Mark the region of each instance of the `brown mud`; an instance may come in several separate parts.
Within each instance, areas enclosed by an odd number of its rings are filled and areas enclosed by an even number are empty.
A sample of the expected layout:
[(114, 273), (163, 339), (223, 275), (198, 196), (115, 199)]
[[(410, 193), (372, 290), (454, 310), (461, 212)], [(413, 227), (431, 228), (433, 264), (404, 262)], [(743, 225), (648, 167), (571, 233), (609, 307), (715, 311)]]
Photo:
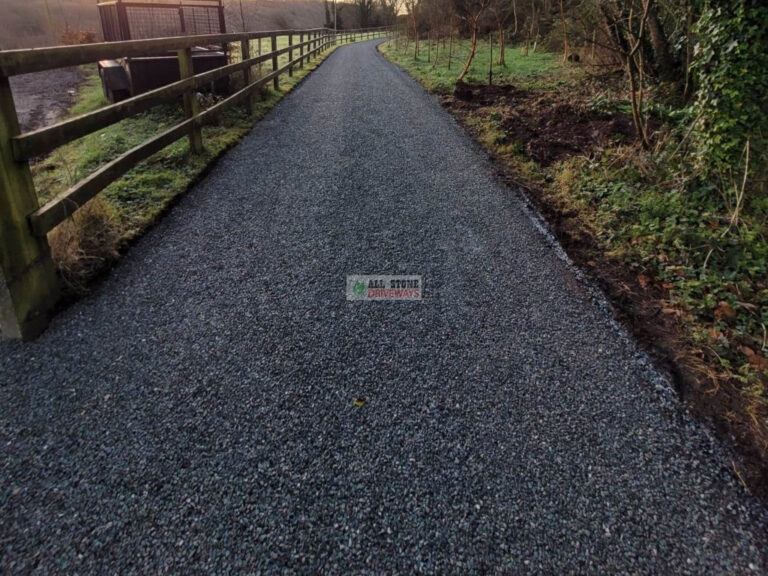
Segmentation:
[(18, 117), (22, 132), (28, 132), (50, 124), (64, 116), (75, 102), (78, 88), (85, 78), (83, 70), (77, 67), (72, 67), (16, 76), (12, 77), (10, 82)]

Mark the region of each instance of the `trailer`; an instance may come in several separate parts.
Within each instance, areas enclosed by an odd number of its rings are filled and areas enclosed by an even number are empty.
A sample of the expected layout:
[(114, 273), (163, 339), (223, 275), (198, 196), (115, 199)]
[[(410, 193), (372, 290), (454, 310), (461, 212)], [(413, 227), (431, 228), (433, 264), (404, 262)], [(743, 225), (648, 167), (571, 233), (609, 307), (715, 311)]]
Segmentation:
[[(125, 41), (178, 36), (226, 33), (222, 0), (182, 0), (178, 2), (146, 0), (97, 0), (104, 41)], [(116, 102), (180, 80), (177, 55), (171, 52), (148, 56), (99, 61), (98, 66), (104, 92), (109, 102)], [(228, 60), (227, 44), (192, 47), (193, 71), (197, 74), (226, 65)], [(228, 93), (228, 80), (224, 78), (213, 83), (208, 89), (217, 93)]]

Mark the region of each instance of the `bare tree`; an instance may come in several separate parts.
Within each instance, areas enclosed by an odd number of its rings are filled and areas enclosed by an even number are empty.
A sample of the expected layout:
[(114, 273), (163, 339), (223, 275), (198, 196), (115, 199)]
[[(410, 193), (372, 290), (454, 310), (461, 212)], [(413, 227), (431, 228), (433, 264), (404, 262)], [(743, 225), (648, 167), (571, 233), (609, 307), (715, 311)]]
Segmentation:
[(374, 9), (374, 0), (353, 0), (357, 11), (359, 26), (362, 28), (369, 28)]
[[(540, 11), (536, 0), (531, 0), (530, 5), (530, 11), (528, 15), (528, 21), (526, 27), (526, 34), (525, 43), (520, 52), (527, 57), (530, 51), (535, 52), (536, 50), (539, 34), (539, 19)], [(532, 50), (530, 45), (533, 42)]]
[(563, 4), (563, 0), (559, 0), (559, 5), (560, 15), (562, 23), (563, 35), (563, 62), (567, 62), (569, 50), (568, 35), (567, 23), (566, 21), (565, 12)]
[(505, 65), (505, 53), (506, 39), (505, 31), (508, 26), (510, 18), (514, 18), (513, 36), (517, 34), (518, 28), (516, 0), (493, 0), (489, 7), (496, 28), (497, 40), (499, 51), (496, 64)]
[[(418, 59), (419, 49), (418, 24), (418, 15), (420, 4), (419, 0), (404, 0), (404, 4), (407, 14), (412, 25), (414, 37), (414, 59)], [(406, 40), (406, 51), (408, 47), (408, 44)]]
[[(631, 0), (627, 4), (628, 12), (623, 10), (616, 0), (600, 0), (599, 7), (603, 16), (608, 35), (612, 40), (621, 59), (629, 81), (630, 99), (634, 124), (644, 148), (650, 148), (646, 126), (642, 116), (644, 96), (644, 81), (645, 71), (641, 47), (645, 36), (648, 17), (653, 0), (640, 0), (639, 7)], [(637, 15), (639, 10), (641, 14), (638, 19)]]
[(381, 15), (381, 20), (384, 25), (391, 26), (395, 24), (397, 19), (397, 15), (399, 12), (401, 2), (398, 0), (379, 0), (378, 8)]
[(478, 42), (479, 21), (489, 4), (490, 0), (452, 0), (457, 16), (466, 22), (471, 32), (471, 42), (469, 55), (461, 72), (456, 81), (461, 82), (468, 72), (475, 56)]

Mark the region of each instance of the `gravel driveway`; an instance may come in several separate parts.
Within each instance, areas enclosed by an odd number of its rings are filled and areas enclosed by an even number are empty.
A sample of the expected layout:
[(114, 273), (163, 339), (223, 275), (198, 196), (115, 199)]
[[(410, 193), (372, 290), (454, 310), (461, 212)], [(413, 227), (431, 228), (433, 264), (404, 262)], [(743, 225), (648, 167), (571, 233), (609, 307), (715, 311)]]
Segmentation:
[[(614, 321), (601, 296), (582, 280), (527, 212), (518, 193), (495, 180), (490, 162), (464, 132), (415, 82), (380, 56), (374, 42), (342, 47), (278, 106), (134, 248), (92, 295), (64, 312), (36, 343), (0, 343), (0, 573), (213, 573), (445, 574), (526, 573), (747, 574), (768, 572), (765, 513), (732, 478), (728, 453), (682, 411), (670, 390)], [(346, 274), (422, 274), (426, 290), (422, 302), (347, 302), (344, 292)]]

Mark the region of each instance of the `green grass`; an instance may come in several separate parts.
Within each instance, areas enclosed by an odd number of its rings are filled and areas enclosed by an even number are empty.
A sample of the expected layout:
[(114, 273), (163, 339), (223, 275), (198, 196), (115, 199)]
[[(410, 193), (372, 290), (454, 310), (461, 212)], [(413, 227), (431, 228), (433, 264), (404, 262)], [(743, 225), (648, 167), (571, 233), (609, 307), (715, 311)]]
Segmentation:
[[(418, 59), (414, 58), (413, 41), (409, 45), (407, 53), (403, 51), (404, 43), (398, 49), (397, 42), (391, 41), (381, 46), (381, 50), (384, 54), (422, 82), (428, 90), (437, 93), (448, 93), (452, 91), (456, 80), (470, 52), (470, 42), (464, 39), (458, 40), (454, 39), (452, 51), (449, 42), (446, 38), (444, 47), (442, 42), (431, 41), (431, 51), (426, 40), (420, 42)], [(493, 82), (498, 84), (511, 83), (526, 87), (532, 87), (570, 82), (570, 78), (561, 64), (560, 55), (539, 51), (523, 56), (519, 46), (509, 46), (505, 48), (505, 65), (497, 65), (498, 47), (494, 42)], [(465, 82), (481, 84), (488, 82), (489, 74), (490, 46), (487, 37), (479, 43)], [(449, 69), (449, 50), (451, 54), (451, 60)]]
[[(188, 140), (184, 138), (172, 144), (131, 170), (106, 188), (100, 195), (116, 217), (123, 240), (129, 240), (141, 234), (164, 211), (171, 201), (197, 180), (220, 154), (238, 142), (252, 127), (254, 122), (270, 109), (321, 61), (316, 56), (309, 65), (294, 71), (293, 77), (281, 75), (279, 91), (267, 90), (260, 101), (254, 105), (254, 118), (248, 117), (244, 107), (240, 106), (223, 111), (215, 124), (203, 127), (204, 153), (197, 155), (190, 153)], [(162, 105), (89, 135), (57, 149), (49, 156), (35, 163), (32, 168), (36, 189), (41, 202), (47, 201), (126, 151), (184, 119), (180, 100), (178, 104)], [(107, 105), (95, 67), (84, 68), (87, 76), (78, 93), (77, 100), (70, 112), (72, 116), (86, 113)], [(264, 64), (264, 74), (272, 70), (269, 64)], [(280, 40), (287, 46), (287, 36)]]
[(700, 180), (685, 167), (676, 165), (676, 160), (653, 158), (640, 153), (616, 160), (609, 151), (590, 162), (580, 159), (572, 161), (577, 177), (565, 192), (591, 216), (595, 236), (603, 249), (622, 259), (627, 266), (658, 279), (669, 287), (672, 305), (680, 309), (690, 320), (691, 332), (696, 342), (713, 350), (721, 367), (733, 373), (744, 386), (761, 397), (767, 393), (756, 377), (763, 371), (751, 364), (745, 350), (766, 354), (768, 315), (768, 199), (757, 194), (746, 199), (738, 226), (731, 225), (729, 207), (713, 182)]
[[(251, 57), (255, 57), (264, 54), (271, 52), (271, 41), (269, 37), (264, 39), (251, 41)], [(241, 61), (240, 44), (233, 44), (231, 48), (232, 61)], [(277, 36), (277, 49), (279, 50), (289, 46), (289, 36)], [(278, 68), (286, 64), (290, 61), (288, 52), (278, 57)], [(263, 72), (268, 73), (271, 69), (271, 60), (261, 64), (261, 68)], [(299, 36), (296, 34), (293, 38), (293, 45), (300, 43)], [(294, 53), (294, 58), (298, 57), (299, 53), (298, 47)], [(305, 47), (305, 54), (309, 48)], [(259, 65), (255, 67), (258, 69)]]
[(100, 78), (95, 67), (83, 67), (86, 77), (83, 84), (79, 88), (76, 100), (69, 112), (69, 116), (78, 116), (98, 109), (109, 104), (102, 91)]

